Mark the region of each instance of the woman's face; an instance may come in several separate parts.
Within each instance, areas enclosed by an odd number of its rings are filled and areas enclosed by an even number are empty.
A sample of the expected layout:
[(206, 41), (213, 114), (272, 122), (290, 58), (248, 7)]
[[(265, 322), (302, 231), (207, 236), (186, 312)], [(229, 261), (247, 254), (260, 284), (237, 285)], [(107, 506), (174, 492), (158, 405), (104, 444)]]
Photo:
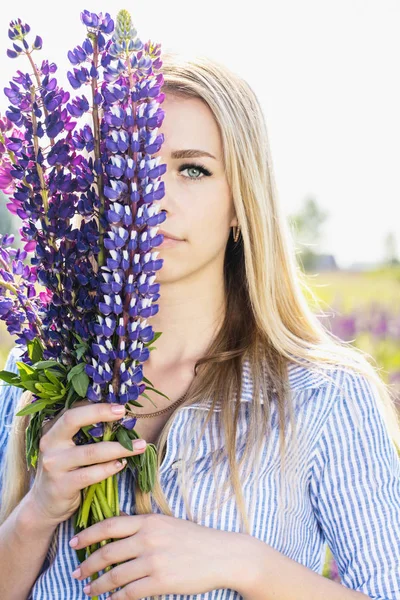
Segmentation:
[(219, 130), (211, 111), (204, 102), (196, 98), (185, 99), (168, 94), (161, 106), (165, 112), (165, 118), (158, 132), (164, 133), (164, 142), (158, 154), (168, 167), (162, 178), (165, 183), (165, 196), (160, 202), (160, 208), (166, 212), (166, 219), (159, 227), (184, 241), (173, 244), (168, 242), (156, 248), (164, 262), (162, 269), (157, 272), (157, 281), (166, 283), (187, 278), (201, 271), (215, 268), (221, 270), (231, 226), (237, 226), (237, 221), (230, 190), (224, 171), (222, 159), (222, 143)]

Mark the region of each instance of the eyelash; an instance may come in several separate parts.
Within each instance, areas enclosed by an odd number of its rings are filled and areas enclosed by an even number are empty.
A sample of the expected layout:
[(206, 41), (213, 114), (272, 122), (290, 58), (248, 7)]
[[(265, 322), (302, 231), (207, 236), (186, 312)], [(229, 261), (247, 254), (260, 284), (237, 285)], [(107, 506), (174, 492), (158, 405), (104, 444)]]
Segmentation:
[(203, 179), (207, 176), (207, 177), (212, 175), (212, 173), (204, 167), (198, 164), (194, 163), (188, 163), (181, 165), (179, 169), (179, 173), (187, 169), (194, 168), (198, 170), (202, 173), (203, 173), (203, 177), (194, 177), (196, 178), (184, 176), (182, 176), (186, 179), (193, 181), (199, 181)]

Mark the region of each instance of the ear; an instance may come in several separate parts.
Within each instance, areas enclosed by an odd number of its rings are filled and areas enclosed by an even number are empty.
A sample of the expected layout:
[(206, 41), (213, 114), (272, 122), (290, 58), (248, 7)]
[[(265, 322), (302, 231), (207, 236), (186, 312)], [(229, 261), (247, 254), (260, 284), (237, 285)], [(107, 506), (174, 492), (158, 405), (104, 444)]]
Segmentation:
[(231, 221), (230, 226), (231, 227), (237, 227), (238, 225), (238, 219), (236, 215), (235, 213), (235, 215)]

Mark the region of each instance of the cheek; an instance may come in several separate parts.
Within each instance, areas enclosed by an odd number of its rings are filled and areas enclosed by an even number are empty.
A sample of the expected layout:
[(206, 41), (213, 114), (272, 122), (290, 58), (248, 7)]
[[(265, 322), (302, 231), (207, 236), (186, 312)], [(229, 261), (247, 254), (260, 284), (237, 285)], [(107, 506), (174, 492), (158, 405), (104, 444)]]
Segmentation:
[(229, 188), (225, 182), (221, 182), (208, 186), (204, 186), (191, 201), (187, 207), (188, 238), (193, 241), (205, 238), (211, 243), (226, 242), (226, 236), (228, 235), (230, 223), (232, 219), (233, 205)]

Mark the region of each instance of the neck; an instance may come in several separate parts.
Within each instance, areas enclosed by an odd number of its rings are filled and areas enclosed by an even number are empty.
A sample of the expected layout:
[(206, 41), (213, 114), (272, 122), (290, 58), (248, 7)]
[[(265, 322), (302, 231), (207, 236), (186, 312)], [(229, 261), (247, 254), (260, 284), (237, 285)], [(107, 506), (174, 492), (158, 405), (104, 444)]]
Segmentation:
[(208, 273), (194, 282), (187, 279), (173, 282), (160, 283), (160, 297), (157, 302), (159, 306), (159, 312), (148, 320), (155, 332), (159, 331), (163, 333), (155, 342), (156, 350), (150, 352), (149, 358), (146, 362), (149, 369), (166, 368), (179, 365), (193, 364), (206, 353), (207, 349), (214, 338), (222, 324), (225, 312), (225, 299), (224, 282), (222, 276), (211, 281)]

